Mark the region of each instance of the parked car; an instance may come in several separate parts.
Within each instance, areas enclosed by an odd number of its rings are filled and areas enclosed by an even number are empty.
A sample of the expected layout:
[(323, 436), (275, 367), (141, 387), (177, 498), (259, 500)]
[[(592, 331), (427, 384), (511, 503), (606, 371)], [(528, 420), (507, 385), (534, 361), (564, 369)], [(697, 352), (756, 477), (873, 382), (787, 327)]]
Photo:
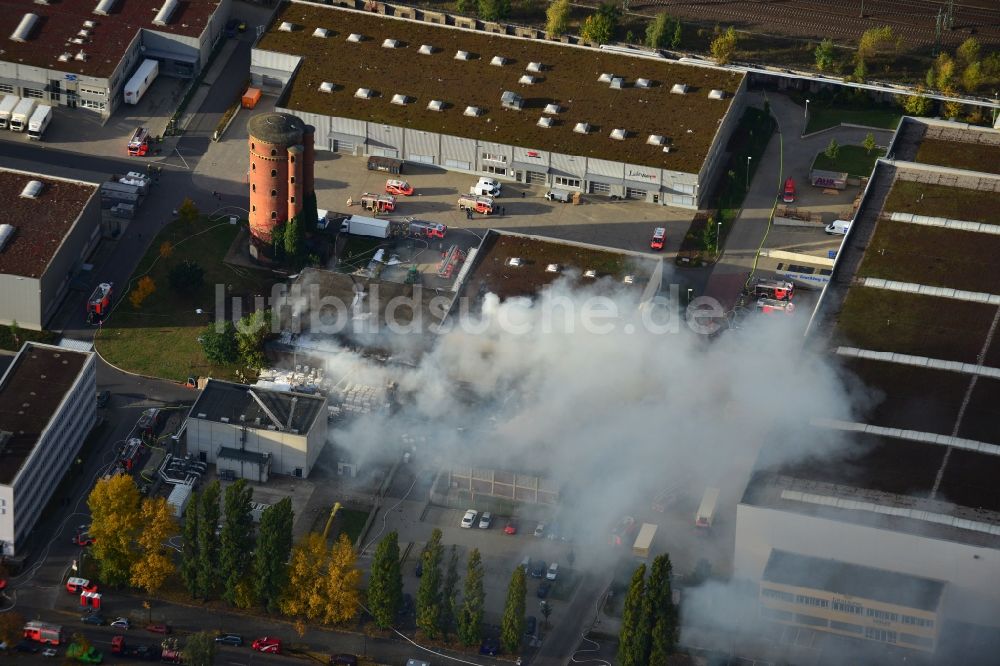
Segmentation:
[(77, 533), (72, 539), (72, 543), (77, 546), (82, 547), (86, 547), (91, 545), (96, 542), (93, 537), (86, 533)]
[(81, 620), (83, 623), (97, 626), (102, 626), (106, 624), (105, 618), (99, 614), (95, 613), (92, 613), (81, 617)]
[(658, 227), (654, 231), (650, 244), (650, 248), (654, 250), (660, 250), (664, 249), (666, 228)]
[(504, 528), (504, 533), (508, 535), (515, 535), (517, 532), (517, 522), (513, 519), (508, 520)]
[(492, 656), (496, 656), (500, 651), (500, 641), (496, 638), (488, 637), (483, 639), (479, 652), (483, 655)]
[(56, 657), (58, 654), (57, 650), (53, 648), (46, 648), (42, 653), (43, 656), (48, 657)]
[(546, 527), (545, 523), (538, 523), (534, 531), (534, 537), (542, 537), (545, 533)]
[(268, 653), (281, 654), (281, 640), (275, 637), (269, 637), (265, 636), (254, 640), (252, 644), (252, 649), (256, 651)]
[(531, 636), (529, 635), (534, 635), (537, 629), (537, 620), (535, 616), (527, 616), (525, 619), (525, 634)]
[(483, 529), (487, 529), (491, 527), (492, 521), (492, 513), (487, 511), (483, 513), (480, 519), (479, 524), (479, 528)]
[(243, 640), (242, 636), (235, 634), (220, 634), (215, 638), (215, 642), (227, 645), (236, 646), (243, 646)]
[(546, 599), (551, 588), (551, 584), (548, 580), (544, 580), (539, 583), (536, 594), (539, 599)]
[(471, 528), (475, 524), (478, 513), (474, 510), (470, 509), (466, 511), (466, 512), (461, 522), (461, 528)]
[(111, 391), (105, 390), (97, 393), (96, 399), (96, 403), (98, 408), (103, 408), (109, 403), (111, 396)]
[(552, 562), (549, 567), (546, 574), (546, 579), (552, 581), (557, 579), (559, 563)]
[(545, 561), (540, 560), (532, 562), (529, 572), (531, 577), (536, 578), (543, 578), (545, 575), (547, 567)]
[(407, 181), (396, 179), (390, 179), (386, 181), (385, 187), (385, 191), (390, 194), (396, 195), (409, 196), (414, 193), (413, 187)]
[(123, 617), (118, 617), (109, 625), (112, 627), (121, 628), (126, 630), (130, 628), (130, 619)]
[(344, 654), (335, 654), (330, 657), (330, 664), (334, 666), (357, 666), (359, 661), (357, 655), (342, 653)]
[(146, 630), (153, 633), (157, 633), (166, 635), (172, 633), (170, 626), (164, 623), (155, 623), (147, 625)]

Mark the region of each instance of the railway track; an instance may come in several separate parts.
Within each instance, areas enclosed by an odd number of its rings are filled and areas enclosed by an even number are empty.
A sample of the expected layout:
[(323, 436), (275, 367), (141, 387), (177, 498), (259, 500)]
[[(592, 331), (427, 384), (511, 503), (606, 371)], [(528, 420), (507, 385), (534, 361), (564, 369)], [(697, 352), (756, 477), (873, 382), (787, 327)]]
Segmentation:
[[(910, 48), (934, 44), (938, 11), (947, 8), (944, 0), (841, 0), (835, 4), (822, 0), (631, 0), (629, 10), (636, 13), (654, 14), (664, 10), (679, 18), (710, 24), (735, 25), (738, 29), (767, 34), (777, 34), (816, 39), (831, 38), (837, 41), (856, 41), (867, 28), (890, 25)], [(952, 29), (942, 28), (942, 44), (953, 45), (960, 43), (970, 36), (975, 36), (986, 46), (1000, 47), (1000, 4), (986, 0), (969, 0), (955, 4)], [(587, 4), (598, 4), (597, 0), (583, 0)], [(864, 4), (864, 19), (860, 16)]]

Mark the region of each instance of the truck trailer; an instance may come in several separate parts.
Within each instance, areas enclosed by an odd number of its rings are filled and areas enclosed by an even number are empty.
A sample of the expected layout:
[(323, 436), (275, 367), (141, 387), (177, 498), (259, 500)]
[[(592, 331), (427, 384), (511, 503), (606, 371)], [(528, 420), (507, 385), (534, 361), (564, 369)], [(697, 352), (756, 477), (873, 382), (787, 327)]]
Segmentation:
[(124, 102), (127, 104), (137, 104), (152, 83), (158, 75), (158, 61), (151, 59), (145, 59), (140, 65), (124, 87)]
[(9, 123), (11, 115), (21, 99), (18, 95), (5, 95), (0, 102), (0, 129), (5, 129), (9, 128)]
[(343, 233), (381, 238), (388, 238), (390, 234), (390, 221), (361, 216), (353, 215), (342, 221), (340, 232)]
[(643, 523), (635, 540), (632, 551), (635, 557), (644, 559), (648, 558), (651, 545), (658, 528), (656, 524)]
[(51, 106), (47, 105), (39, 105), (31, 116), (28, 123), (28, 137), (32, 140), (40, 140), (51, 121), (53, 114), (53, 110)]
[(710, 528), (713, 522), (718, 498), (720, 491), (718, 488), (708, 487), (705, 492), (697, 513), (695, 523), (697, 527), (706, 528)]
[(36, 107), (37, 103), (35, 99), (24, 98), (20, 100), (12, 112), (10, 117), (9, 126), (12, 131), (18, 132), (22, 132), (26, 130), (30, 119)]

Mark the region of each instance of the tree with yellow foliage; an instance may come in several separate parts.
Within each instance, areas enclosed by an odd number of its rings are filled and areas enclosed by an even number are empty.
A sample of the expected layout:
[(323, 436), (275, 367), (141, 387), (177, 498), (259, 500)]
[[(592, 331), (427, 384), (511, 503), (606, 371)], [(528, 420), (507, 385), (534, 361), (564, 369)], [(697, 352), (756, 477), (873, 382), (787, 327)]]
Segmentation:
[(361, 573), (357, 566), (354, 548), (346, 534), (342, 533), (330, 551), (329, 562), (323, 587), (325, 587), (325, 601), (320, 620), (326, 624), (337, 624), (347, 622), (356, 616), (360, 599), (359, 585), (361, 577)]
[(141, 554), (132, 566), (131, 583), (136, 587), (143, 589), (151, 594), (157, 592), (175, 571), (175, 563), (162, 544), (180, 531), (171, 506), (164, 497), (143, 499), (140, 511), (140, 524), (144, 526), (139, 532), (137, 539), (138, 547)]
[(144, 276), (138, 282), (129, 295), (130, 302), (134, 308), (138, 309), (146, 299), (149, 296), (156, 291), (155, 281), (150, 276)]
[(361, 575), (356, 565), (356, 557), (351, 543), (344, 533), (329, 550), (321, 533), (309, 533), (293, 549), (289, 567), (288, 583), (280, 607), (283, 614), (329, 624), (343, 623), (355, 617), (360, 599), (359, 584)]
[(138, 531), (140, 512), (140, 495), (131, 477), (126, 475), (115, 475), (98, 481), (88, 498), (88, 504), (91, 514), (90, 534), (94, 541), (91, 552), (98, 566), (101, 579), (110, 585), (123, 585), (129, 582), (131, 572), (138, 556), (133, 543)]
[(159, 251), (160, 257), (164, 259), (168, 258), (173, 255), (174, 246), (168, 241), (163, 241), (160, 246)]

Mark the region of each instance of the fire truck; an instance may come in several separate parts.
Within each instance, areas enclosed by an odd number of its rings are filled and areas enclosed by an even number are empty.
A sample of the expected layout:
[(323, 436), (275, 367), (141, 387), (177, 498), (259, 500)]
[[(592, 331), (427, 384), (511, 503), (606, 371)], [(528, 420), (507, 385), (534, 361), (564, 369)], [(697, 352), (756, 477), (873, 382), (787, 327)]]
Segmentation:
[(44, 622), (36, 621), (30, 621), (23, 627), (23, 634), (24, 638), (45, 644), (56, 645), (60, 645), (63, 639), (62, 630), (62, 626)]
[(443, 224), (409, 218), (406, 221), (407, 224), (406, 235), (424, 238), (441, 239), (445, 237), (447, 230), (447, 226)]
[(444, 253), (438, 269), (438, 276), (447, 279), (452, 277), (454, 270), (464, 262), (466, 255), (457, 245), (453, 245)]
[(112, 291), (112, 283), (101, 283), (95, 289), (87, 303), (87, 314), (88, 322), (93, 325), (100, 324), (110, 311), (110, 298)]
[(360, 202), (363, 208), (378, 213), (385, 213), (394, 211), (396, 206), (396, 197), (389, 194), (378, 194), (365, 192), (361, 195)]
[(794, 304), (789, 301), (783, 301), (767, 298), (759, 298), (756, 303), (757, 311), (763, 314), (783, 313), (788, 315), (792, 314), (795, 308)]
[(788, 301), (792, 299), (794, 295), (794, 287), (793, 283), (787, 281), (768, 279), (757, 279), (754, 283), (752, 289), (752, 295), (757, 298), (765, 298), (782, 301)]
[(147, 129), (139, 126), (134, 132), (127, 146), (128, 156), (146, 156), (149, 151), (149, 134)]
[(126, 470), (131, 471), (138, 462), (141, 454), (143, 443), (140, 438), (133, 437), (128, 439), (121, 453), (120, 460)]
[(459, 208), (463, 210), (473, 210), (478, 213), (486, 215), (492, 214), (494, 210), (494, 201), (492, 197), (488, 196), (478, 196), (469, 194), (461, 196), (458, 201)]

